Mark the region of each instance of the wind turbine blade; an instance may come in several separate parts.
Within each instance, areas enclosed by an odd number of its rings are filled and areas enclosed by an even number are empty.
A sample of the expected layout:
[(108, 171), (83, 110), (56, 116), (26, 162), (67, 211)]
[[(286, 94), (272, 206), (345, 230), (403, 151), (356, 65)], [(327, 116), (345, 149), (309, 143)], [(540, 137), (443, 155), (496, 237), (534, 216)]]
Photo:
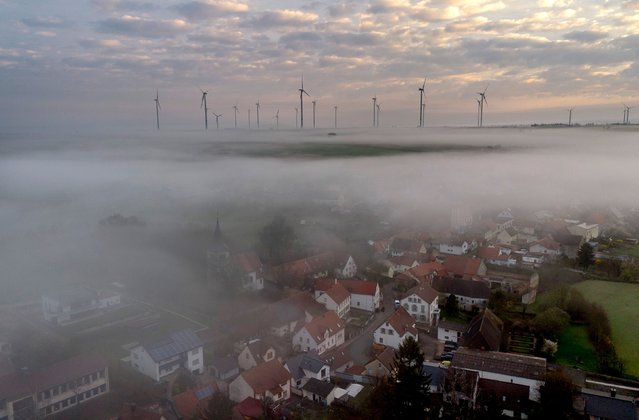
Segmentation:
[(427, 78), (425, 76), (424, 81), (422, 85), (422, 88), (420, 89), (424, 90), (425, 86), (425, 83)]

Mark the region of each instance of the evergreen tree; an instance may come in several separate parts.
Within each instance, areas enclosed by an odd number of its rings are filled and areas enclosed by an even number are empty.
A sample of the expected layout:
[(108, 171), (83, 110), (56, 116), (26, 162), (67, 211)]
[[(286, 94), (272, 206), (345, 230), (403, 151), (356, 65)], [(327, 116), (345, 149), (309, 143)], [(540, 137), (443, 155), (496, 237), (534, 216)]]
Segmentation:
[(577, 264), (585, 269), (591, 266), (594, 262), (594, 251), (591, 245), (586, 241), (579, 249), (577, 255)]
[(445, 314), (448, 316), (453, 316), (457, 315), (458, 311), (458, 302), (457, 298), (454, 294), (450, 294), (447, 298), (445, 303), (444, 310)]
[(409, 336), (400, 346), (396, 353), (390, 378), (389, 412), (383, 418), (416, 419), (424, 419), (426, 416), (426, 409), (428, 406), (429, 389), (431, 378), (422, 374), (422, 368), (424, 360), (424, 355), (420, 347), (418, 342)]

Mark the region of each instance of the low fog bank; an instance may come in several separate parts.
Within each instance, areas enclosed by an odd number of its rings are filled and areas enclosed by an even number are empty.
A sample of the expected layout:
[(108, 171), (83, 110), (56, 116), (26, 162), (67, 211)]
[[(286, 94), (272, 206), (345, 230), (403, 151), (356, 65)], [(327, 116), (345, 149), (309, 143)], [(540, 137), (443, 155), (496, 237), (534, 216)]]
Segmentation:
[[(341, 193), (351, 202), (386, 216), (391, 223), (433, 223), (455, 207), (467, 207), (474, 211), (504, 207), (526, 207), (536, 209), (580, 203), (595, 206), (635, 207), (638, 203), (636, 181), (639, 177), (637, 132), (633, 130), (591, 128), (532, 129), (417, 129), (337, 130), (334, 137), (327, 130), (263, 131), (227, 130), (85, 134), (0, 135), (0, 254), (2, 302), (38, 297), (41, 292), (64, 285), (121, 282), (147, 284), (170, 293), (175, 284), (202, 280), (207, 232), (211, 232), (218, 214), (225, 232), (231, 233), (240, 248), (251, 248), (261, 227), (277, 213), (284, 211), (302, 220), (314, 206)], [(146, 225), (119, 229), (100, 226), (100, 221), (114, 214), (137, 217)]]

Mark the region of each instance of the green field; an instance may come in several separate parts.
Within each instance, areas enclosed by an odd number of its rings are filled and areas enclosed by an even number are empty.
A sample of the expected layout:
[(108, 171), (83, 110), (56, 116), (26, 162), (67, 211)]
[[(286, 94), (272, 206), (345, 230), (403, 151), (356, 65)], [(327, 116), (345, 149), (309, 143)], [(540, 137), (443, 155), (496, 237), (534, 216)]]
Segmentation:
[(593, 280), (589, 280), (574, 285), (588, 300), (602, 305), (608, 314), (613, 332), (613, 340), (618, 353), (625, 364), (626, 373), (639, 378), (639, 354), (637, 350), (639, 346), (639, 305), (639, 284), (610, 282)]
[(627, 255), (633, 257), (639, 257), (639, 245), (627, 245), (629, 246), (624, 246), (617, 248), (611, 248), (611, 250), (614, 254), (621, 255)]
[(559, 343), (558, 350), (555, 356), (557, 362), (564, 365), (577, 367), (584, 370), (589, 371), (596, 372), (598, 367), (597, 355), (593, 346), (588, 337), (586, 326), (581, 326), (571, 325), (563, 331), (559, 337)]

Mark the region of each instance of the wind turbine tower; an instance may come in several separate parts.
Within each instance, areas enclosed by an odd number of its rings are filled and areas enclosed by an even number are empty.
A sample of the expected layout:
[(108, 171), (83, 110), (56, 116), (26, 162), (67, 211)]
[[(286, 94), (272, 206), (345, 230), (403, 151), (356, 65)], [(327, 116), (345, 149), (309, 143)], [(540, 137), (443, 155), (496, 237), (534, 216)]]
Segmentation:
[(234, 125), (236, 129), (237, 127), (237, 116), (238, 110), (237, 103), (234, 107), (233, 105), (234, 113)]
[(481, 105), (481, 101), (479, 99), (475, 98), (475, 101), (476, 99), (478, 105), (477, 118), (477, 127), (480, 127), (480, 117)]
[(315, 120), (316, 112), (316, 100), (314, 100), (312, 101), (313, 109), (313, 128), (317, 127), (316, 126), (316, 118)]
[(377, 99), (376, 95), (372, 98), (373, 104), (373, 127), (376, 127), (376, 103)]
[(276, 128), (279, 129), (279, 109), (277, 109), (276, 115), (273, 117), (276, 121)]
[(156, 111), (156, 123), (158, 131), (160, 129), (159, 120), (159, 111), (161, 108), (159, 100), (159, 93), (156, 89), (156, 98), (154, 99), (155, 103)]
[(216, 129), (219, 129), (219, 117), (223, 116), (221, 115), (223, 114), (219, 114), (219, 115), (213, 112), (212, 113), (216, 118)]
[(568, 126), (571, 126), (572, 118), (572, 114), (573, 108), (569, 108), (571, 109), (568, 109), (569, 113), (569, 117)]
[(376, 113), (377, 111), (376, 119), (377, 117), (376, 124), (377, 124), (376, 127), (379, 128), (380, 120), (380, 109), (381, 105), (379, 102), (376, 106), (377, 108)]
[(298, 127), (298, 118), (299, 108), (297, 107), (295, 107), (295, 125), (297, 129)]
[[(300, 93), (300, 128), (304, 128), (303, 117), (303, 94), (305, 94), (310, 97), (310, 95), (304, 90), (303, 81), (303, 77), (302, 75), (301, 82), (301, 87), (302, 88), (298, 89)], [(297, 117), (296, 120), (297, 122)]]
[(200, 88), (201, 92), (202, 92), (201, 103), (201, 108), (204, 107), (205, 125), (205, 130), (208, 130), (208, 114), (207, 101), (206, 99), (208, 91), (205, 91)]
[(259, 113), (260, 107), (259, 98), (256, 104), (256, 114), (257, 128), (259, 129), (260, 124)]
[(483, 113), (484, 103), (488, 104), (487, 103), (486, 94), (485, 94), (488, 87), (487, 85), (483, 92), (479, 92), (477, 93), (480, 97), (480, 121), (479, 126), (483, 128)]
[(633, 108), (625, 104), (624, 105), (624, 117), (623, 124), (629, 124), (629, 115), (630, 109), (632, 109)]
[(338, 107), (336, 106), (334, 106), (334, 128), (337, 128), (337, 111)]
[(424, 95), (426, 78), (424, 78), (424, 81), (421, 87), (418, 89), (420, 94), (420, 103), (419, 112), (420, 116), (419, 121), (419, 127), (423, 127), (424, 123), (423, 119), (424, 115), (423, 97)]

